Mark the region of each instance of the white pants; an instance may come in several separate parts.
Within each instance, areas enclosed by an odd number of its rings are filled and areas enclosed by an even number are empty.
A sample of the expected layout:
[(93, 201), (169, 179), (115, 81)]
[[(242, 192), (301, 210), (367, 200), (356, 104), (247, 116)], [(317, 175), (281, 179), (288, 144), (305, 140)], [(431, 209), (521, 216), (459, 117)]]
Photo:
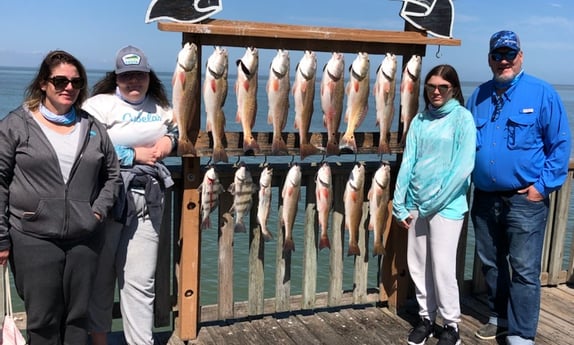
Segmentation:
[(117, 270), (124, 335), (128, 344), (133, 345), (154, 345), (153, 334), (154, 306), (155, 292), (154, 288), (157, 256), (159, 240), (159, 235), (153, 227), (146, 210), (144, 195), (132, 192), (136, 208), (138, 212), (137, 222), (127, 225), (123, 230), (117, 254)]
[(459, 292), (456, 275), (456, 257), (458, 244), (464, 220), (452, 220), (436, 215), (425, 218), (418, 218), (418, 211), (411, 211), (412, 220), (408, 235), (407, 259), (409, 271), (416, 288), (416, 296), (419, 307), (419, 315), (432, 321), (436, 320), (437, 312), (442, 316), (444, 325), (450, 325), (456, 328), (461, 316), (459, 297)]

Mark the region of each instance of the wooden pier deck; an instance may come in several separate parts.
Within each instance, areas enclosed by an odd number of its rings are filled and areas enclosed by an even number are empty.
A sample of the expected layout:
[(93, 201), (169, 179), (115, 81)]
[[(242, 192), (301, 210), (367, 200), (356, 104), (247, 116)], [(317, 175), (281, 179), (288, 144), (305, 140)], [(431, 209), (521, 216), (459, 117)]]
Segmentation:
[[(201, 321), (197, 339), (186, 343), (200, 345), (287, 344), (291, 345), (300, 344), (309, 345), (313, 344), (346, 345), (405, 344), (408, 331), (417, 322), (417, 309), (415, 300), (410, 301), (398, 314), (393, 314), (387, 307), (371, 304), (342, 306), (334, 308), (327, 308), (310, 311), (295, 311), (282, 314), (264, 315), (252, 318), (247, 317), (222, 321)], [(540, 319), (536, 344), (541, 345), (565, 345), (574, 343), (574, 285), (561, 284), (555, 287), (542, 287)], [(496, 340), (486, 341), (475, 338), (474, 333), (479, 326), (487, 320), (487, 309), (483, 295), (475, 297), (463, 297), (461, 302), (463, 318), (460, 332), (462, 344), (481, 344), (486, 345), (505, 344), (504, 336)], [(170, 333), (158, 333), (156, 338), (158, 345), (178, 345), (184, 343), (175, 337), (170, 338)], [(110, 345), (124, 345), (123, 333), (117, 332), (110, 335)], [(437, 343), (437, 338), (430, 338), (427, 344), (432, 345)]]

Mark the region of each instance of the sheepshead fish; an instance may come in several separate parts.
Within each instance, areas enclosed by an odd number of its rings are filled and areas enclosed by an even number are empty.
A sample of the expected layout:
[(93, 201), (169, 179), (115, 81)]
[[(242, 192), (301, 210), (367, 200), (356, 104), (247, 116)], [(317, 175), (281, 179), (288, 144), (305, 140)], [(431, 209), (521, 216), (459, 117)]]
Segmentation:
[(340, 149), (345, 149), (350, 150), (356, 154), (357, 148), (354, 132), (362, 123), (368, 111), (368, 98), (370, 85), (369, 74), (370, 63), (368, 53), (364, 52), (359, 52), (349, 69), (350, 73), (350, 78), (346, 87), (347, 102), (346, 106), (345, 119), (347, 123), (347, 128), (341, 140), (341, 144)]
[(351, 172), (346, 185), (343, 198), (344, 203), (345, 221), (345, 227), (349, 232), (349, 241), (348, 256), (355, 255), (360, 255), (360, 250), (358, 246), (358, 237), (359, 229), (362, 217), (362, 208), (364, 196), (365, 167), (361, 164), (356, 164)]
[(228, 53), (226, 49), (216, 45), (215, 49), (208, 59), (205, 74), (205, 80), (203, 86), (203, 96), (206, 114), (206, 130), (212, 132), (213, 142), (213, 149), (212, 158), (214, 164), (220, 161), (228, 162), (228, 157), (226, 153), (224, 145), (225, 139), (225, 117), (223, 109), (228, 90)]
[(258, 203), (257, 216), (258, 223), (260, 224), (262, 236), (265, 241), (270, 241), (273, 237), (267, 226), (267, 222), (269, 217), (271, 207), (272, 191), (272, 180), (273, 168), (265, 167), (261, 174), (259, 181), (259, 190), (258, 195), (259, 199)]
[(390, 197), (390, 165), (386, 164), (382, 164), (373, 176), (371, 187), (368, 193), (370, 221), (369, 222), (368, 229), (374, 232), (374, 245), (373, 256), (385, 254), (385, 249), (383, 245), (383, 235), (386, 225), (388, 214), (388, 204)]
[(318, 221), (321, 232), (320, 231), (319, 250), (325, 248), (330, 248), (330, 243), (328, 235), (328, 224), (329, 216), (332, 204), (332, 196), (333, 198), (331, 170), (328, 163), (324, 162), (318, 171), (316, 178), (316, 188), (315, 192), (318, 217)]
[(406, 136), (412, 119), (417, 113), (419, 104), (420, 82), (420, 78), (422, 63), (422, 58), (417, 55), (412, 55), (403, 72), (400, 88), (400, 99), (401, 109), (400, 120), (403, 126), (402, 134), (400, 144), (403, 148), (406, 142)]
[(285, 237), (283, 249), (286, 252), (294, 251), (295, 247), (292, 236), (292, 234), (295, 218), (297, 213), (301, 184), (301, 169), (299, 165), (295, 164), (288, 171), (282, 191), (283, 205), (281, 217), (281, 222), (285, 230)]
[(378, 149), (378, 154), (389, 154), (390, 150), (389, 143), (390, 129), (394, 115), (394, 105), (396, 85), (396, 79), (397, 59), (395, 54), (387, 53), (377, 71), (376, 75), (376, 79), (374, 87), (374, 93), (376, 109), (376, 124), (380, 129), (380, 137)]
[(267, 84), (267, 92), (269, 109), (268, 114), (268, 123), (273, 125), (272, 155), (285, 154), (289, 152), (281, 134), (286, 124), (288, 114), (289, 104), (290, 81), (289, 77), (290, 61), (288, 50), (278, 49), (276, 56), (273, 59), (270, 67), (269, 78)]
[(235, 217), (235, 221), (234, 232), (246, 232), (245, 226), (243, 220), (244, 216), (250, 212), (252, 204), (252, 194), (257, 193), (257, 187), (253, 182), (251, 174), (247, 169), (245, 165), (241, 165), (236, 171), (234, 175), (234, 180), (229, 187), (228, 190), (234, 197), (232, 206), (229, 213), (234, 213)]
[(190, 129), (195, 117), (199, 105), (197, 101), (199, 83), (198, 82), (198, 54), (197, 47), (194, 43), (186, 42), (178, 54), (177, 62), (172, 79), (172, 101), (174, 117), (177, 121), (179, 133), (178, 151), (178, 155), (189, 154), (196, 154), (195, 148), (188, 135)]
[(251, 152), (258, 153), (260, 149), (253, 135), (252, 131), (255, 121), (257, 110), (257, 103), (258, 73), (259, 56), (258, 49), (254, 47), (248, 47), (241, 59), (237, 61), (238, 72), (235, 87), (237, 102), (237, 109), (236, 122), (241, 123), (243, 132), (243, 149), (245, 153)]
[(324, 67), (323, 74), (320, 86), (321, 99), (321, 103), (323, 114), (323, 124), (327, 130), (328, 137), (326, 150), (328, 155), (339, 155), (339, 147), (338, 140), (340, 123), (343, 107), (343, 102), (345, 90), (344, 81), (344, 55), (337, 52), (333, 52), (330, 59)]
[(218, 205), (219, 201), (219, 194), (223, 192), (224, 190), (221, 184), (215, 169), (212, 166), (204, 175), (202, 182), (198, 188), (201, 194), (201, 213), (202, 217), (201, 228), (203, 229), (211, 227), (209, 216)]
[(296, 68), (296, 73), (292, 91), (294, 97), (295, 111), (295, 128), (298, 129), (300, 138), (300, 155), (301, 159), (318, 152), (318, 149), (310, 143), (310, 136), (309, 131), (312, 115), (314, 110), (313, 106), (315, 91), (316, 70), (317, 60), (315, 52), (307, 50), (299, 62)]

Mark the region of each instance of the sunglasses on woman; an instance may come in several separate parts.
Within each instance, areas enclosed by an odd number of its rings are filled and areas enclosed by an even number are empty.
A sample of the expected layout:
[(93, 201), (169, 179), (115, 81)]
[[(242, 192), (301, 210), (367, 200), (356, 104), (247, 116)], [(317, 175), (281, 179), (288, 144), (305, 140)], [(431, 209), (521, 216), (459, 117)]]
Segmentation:
[(53, 84), (56, 90), (62, 90), (66, 88), (69, 83), (73, 84), (72, 85), (72, 88), (78, 90), (84, 88), (85, 84), (85, 80), (79, 77), (78, 77), (70, 79), (64, 76), (56, 76), (46, 79)]
[(425, 84), (424, 87), (427, 92), (431, 93), (438, 89), (440, 94), (444, 94), (453, 86), (451, 86), (447, 84), (433, 85), (435, 84)]

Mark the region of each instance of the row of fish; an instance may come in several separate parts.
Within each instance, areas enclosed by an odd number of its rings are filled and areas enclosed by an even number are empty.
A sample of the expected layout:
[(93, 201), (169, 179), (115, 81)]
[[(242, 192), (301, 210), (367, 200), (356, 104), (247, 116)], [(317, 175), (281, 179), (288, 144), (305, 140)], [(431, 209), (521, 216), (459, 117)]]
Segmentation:
[[(354, 133), (364, 120), (368, 111), (368, 98), (370, 94), (370, 61), (367, 52), (359, 52), (349, 68), (348, 80), (345, 85), (345, 63), (343, 54), (334, 51), (324, 67), (319, 91), (324, 125), (327, 130), (328, 137), (325, 151), (327, 155), (338, 155), (342, 149), (358, 152)], [(294, 126), (299, 132), (299, 145), (301, 160), (322, 150), (311, 143), (309, 130), (314, 109), (315, 85), (317, 74), (317, 58), (315, 52), (307, 50), (296, 66), (293, 86), (290, 85), (290, 59), (288, 50), (279, 49), (271, 62), (266, 89), (268, 100), (268, 122), (273, 127), (272, 155), (287, 154), (287, 147), (282, 137), (290, 106), (290, 93), (294, 100), (295, 121)], [(228, 91), (228, 53), (225, 48), (217, 46), (207, 60), (202, 92), (206, 116), (206, 131), (211, 132), (213, 139), (213, 162), (228, 162), (225, 146), (225, 117), (223, 109)], [(195, 154), (195, 149), (187, 134), (197, 110), (198, 60), (197, 45), (187, 42), (179, 53), (172, 81), (173, 93), (173, 108), (180, 132), (180, 143), (178, 154)], [(234, 86), (237, 102), (236, 122), (241, 123), (244, 141), (243, 152), (259, 153), (260, 148), (252, 132), (257, 112), (257, 101), (259, 54), (258, 48), (248, 47), (241, 59), (237, 60), (237, 78)], [(376, 108), (376, 124), (380, 129), (379, 154), (390, 153), (389, 142), (390, 129), (394, 114), (397, 62), (396, 55), (387, 53), (377, 70), (373, 92)], [(418, 110), (422, 58), (413, 54), (403, 72), (400, 87), (401, 121), (403, 125), (402, 146), (411, 120)], [(347, 99), (344, 119), (348, 126), (338, 143), (339, 131), (345, 95)]]
[[(270, 241), (273, 237), (267, 226), (272, 204), (272, 168), (265, 167), (260, 176), (258, 187), (254, 182), (252, 176), (246, 166), (242, 164), (235, 172), (233, 181), (227, 190), (233, 195), (233, 203), (229, 212), (234, 214), (234, 232), (246, 232), (244, 221), (245, 215), (250, 213), (253, 200), (253, 194), (258, 193), (257, 221), (260, 226), (262, 236), (265, 241)], [(368, 229), (374, 231), (374, 244), (373, 255), (384, 255), (383, 234), (388, 216), (388, 204), (390, 196), (390, 165), (382, 164), (373, 175), (371, 186), (367, 195), (369, 203), (369, 222)], [(343, 199), (345, 214), (345, 229), (349, 231), (349, 242), (348, 255), (360, 255), (358, 237), (363, 211), (365, 176), (365, 166), (357, 163), (352, 169), (345, 187)], [(284, 228), (284, 251), (294, 251), (295, 247), (292, 235), (299, 202), (302, 176), (301, 167), (297, 164), (293, 164), (287, 173), (281, 193), (283, 204), (282, 211), (279, 217), (281, 224)], [(319, 244), (319, 249), (330, 248), (330, 242), (328, 234), (329, 218), (333, 200), (333, 189), (331, 171), (329, 164), (324, 162), (318, 170), (315, 179), (315, 189), (317, 216), (320, 231)], [(199, 188), (201, 196), (201, 225), (203, 229), (210, 228), (210, 215), (218, 205), (219, 194), (225, 191), (213, 166), (207, 171)]]

